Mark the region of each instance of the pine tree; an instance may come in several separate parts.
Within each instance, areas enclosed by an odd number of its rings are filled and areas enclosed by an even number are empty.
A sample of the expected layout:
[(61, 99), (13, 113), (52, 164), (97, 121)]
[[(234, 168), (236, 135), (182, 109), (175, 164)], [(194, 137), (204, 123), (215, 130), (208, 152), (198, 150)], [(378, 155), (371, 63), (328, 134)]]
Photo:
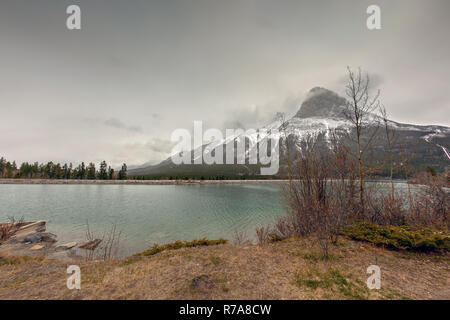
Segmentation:
[(32, 167), (32, 176), (31, 176), (32, 178), (39, 174), (39, 166), (38, 162), (35, 162)]
[(122, 166), (121, 170), (119, 171), (118, 178), (120, 180), (126, 180), (127, 178), (127, 167), (125, 163)]
[(96, 172), (95, 165), (94, 163), (90, 163), (87, 168), (87, 179), (92, 180), (96, 179)]
[(107, 165), (106, 161), (102, 161), (100, 165), (99, 174), (98, 178), (102, 180), (107, 180), (108, 178)]
[(7, 161), (5, 165), (6, 177), (8, 178), (12, 178), (13, 172), (13, 167), (9, 161), (8, 162)]
[(78, 170), (78, 178), (80, 179), (84, 179), (86, 176), (86, 170), (84, 162), (82, 162), (79, 166), (77, 172)]
[(62, 177), (63, 179), (67, 179), (68, 171), (68, 167), (67, 163), (65, 163), (62, 168)]
[(0, 177), (3, 177), (6, 167), (5, 168), (6, 162), (6, 161), (2, 156), (0, 159)]
[(55, 173), (54, 178), (59, 179), (61, 179), (63, 176), (63, 171), (61, 167), (60, 163), (59, 163), (54, 166), (54, 171)]
[(115, 179), (114, 178), (114, 169), (110, 167), (108, 169), (108, 178), (111, 180)]

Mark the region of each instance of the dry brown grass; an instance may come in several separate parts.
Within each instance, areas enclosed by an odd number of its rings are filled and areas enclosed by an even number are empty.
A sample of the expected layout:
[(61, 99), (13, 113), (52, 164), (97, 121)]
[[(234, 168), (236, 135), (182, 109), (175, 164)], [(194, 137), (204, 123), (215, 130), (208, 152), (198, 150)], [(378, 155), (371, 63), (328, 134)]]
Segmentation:
[[(450, 280), (449, 254), (443, 255), (408, 254), (390, 251), (364, 244), (341, 240), (338, 246), (334, 247), (328, 260), (322, 259), (320, 248), (307, 239), (302, 240), (292, 239), (265, 246), (247, 245), (248, 249), (243, 246), (226, 245), (186, 248), (165, 251), (149, 257), (135, 257), (131, 259), (104, 261), (84, 261), (78, 263), (82, 271), (81, 290), (70, 290), (66, 288), (66, 269), (68, 264), (53, 260), (37, 259), (0, 260), (0, 299), (349, 299), (356, 298), (379, 299), (450, 299)], [(335, 269), (355, 289), (357, 294), (340, 290), (338, 284), (315, 288), (302, 285), (301, 279), (310, 276), (317, 280), (327, 280)], [(364, 286), (367, 277), (366, 268), (371, 264), (380, 265), (382, 272), (382, 289), (369, 291)], [(214, 284), (210, 289), (201, 291), (192, 288), (192, 280), (205, 274)]]
[(15, 217), (9, 217), (9, 222), (4, 223), (0, 223), (0, 243), (7, 240), (21, 227), (25, 224), (23, 217), (17, 221), (16, 221)]

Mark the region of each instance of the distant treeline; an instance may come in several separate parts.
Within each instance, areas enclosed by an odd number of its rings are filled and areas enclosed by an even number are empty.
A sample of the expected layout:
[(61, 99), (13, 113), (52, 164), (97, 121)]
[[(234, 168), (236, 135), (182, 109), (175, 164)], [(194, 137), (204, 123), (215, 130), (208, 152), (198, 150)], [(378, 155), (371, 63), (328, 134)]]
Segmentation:
[[(60, 179), (117, 180), (135, 179), (138, 180), (258, 180), (287, 179), (287, 175), (282, 173), (273, 176), (269, 176), (253, 174), (235, 174), (230, 172), (217, 174), (204, 172), (204, 174), (194, 173), (175, 174), (171, 173), (167, 173), (143, 175), (133, 175), (127, 173), (127, 166), (124, 162), (120, 170), (116, 171), (104, 161), (100, 163), (98, 170), (93, 162), (87, 165), (83, 162), (74, 168), (71, 163), (62, 165), (59, 163), (49, 162), (45, 164), (36, 162), (32, 163), (24, 162), (18, 167), (15, 161), (11, 162), (2, 157), (0, 159), (0, 178), (51, 179)], [(416, 166), (412, 165), (409, 169), (409, 174), (412, 174), (423, 171), (436, 175), (436, 170), (430, 166)], [(389, 168), (381, 165), (371, 173), (373, 177), (389, 177)], [(393, 179), (405, 179), (404, 173), (400, 170), (394, 170), (393, 175)]]
[(253, 175), (239, 175), (235, 174), (215, 175), (197, 175), (199, 174), (191, 175), (174, 175), (163, 174), (159, 175), (136, 175), (131, 178), (138, 180), (268, 180), (279, 179), (284, 178), (279, 176)]
[(116, 179), (123, 180), (127, 179), (127, 166), (125, 162), (117, 173), (112, 167), (107, 165), (106, 161), (101, 162), (97, 171), (96, 165), (92, 162), (87, 165), (83, 162), (76, 167), (72, 167), (72, 163), (68, 164), (64, 164), (49, 162), (45, 164), (36, 162), (32, 164), (27, 162), (22, 163), (18, 168), (15, 161), (11, 162), (2, 157), (0, 159), (0, 178), (27, 178), (31, 179), (35, 178), (48, 179), (88, 179), (93, 180), (97, 179), (104, 180), (114, 180)]

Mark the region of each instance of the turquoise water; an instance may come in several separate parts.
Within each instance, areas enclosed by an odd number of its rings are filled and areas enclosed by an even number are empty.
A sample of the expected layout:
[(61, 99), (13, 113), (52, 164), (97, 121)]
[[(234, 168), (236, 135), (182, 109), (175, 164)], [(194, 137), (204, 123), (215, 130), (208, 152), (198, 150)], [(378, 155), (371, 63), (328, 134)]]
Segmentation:
[(280, 216), (286, 213), (280, 192), (280, 185), (258, 185), (138, 185), (0, 185), (0, 221), (6, 221), (8, 216), (22, 217), (26, 220), (48, 220), (47, 231), (57, 234), (60, 242), (76, 241), (81, 242), (86, 240), (87, 222), (94, 235), (99, 238), (115, 224), (121, 232), (121, 239), (120, 243), (121, 255), (126, 255), (145, 250), (153, 243), (165, 243), (177, 240), (189, 240), (205, 237), (210, 239), (223, 238), (232, 239), (235, 231), (244, 231), (249, 239), (255, 236), (255, 227), (272, 223)]

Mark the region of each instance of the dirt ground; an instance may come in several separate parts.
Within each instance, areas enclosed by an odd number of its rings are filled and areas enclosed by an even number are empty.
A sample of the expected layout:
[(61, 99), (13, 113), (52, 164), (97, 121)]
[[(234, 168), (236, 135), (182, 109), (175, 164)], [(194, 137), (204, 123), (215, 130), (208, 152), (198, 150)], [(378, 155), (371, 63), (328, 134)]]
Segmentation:
[[(0, 258), (0, 299), (450, 299), (450, 254), (418, 254), (392, 251), (342, 239), (338, 246), (333, 247), (330, 259), (324, 260), (318, 249), (307, 240), (291, 240), (263, 246), (253, 245), (222, 245), (165, 251), (154, 256), (123, 260), (64, 262), (42, 258)], [(78, 264), (81, 269), (81, 290), (69, 290), (65, 284), (69, 275), (66, 271), (69, 264)], [(378, 265), (381, 269), (381, 290), (369, 290), (366, 285), (367, 274), (366, 270), (369, 265)]]

